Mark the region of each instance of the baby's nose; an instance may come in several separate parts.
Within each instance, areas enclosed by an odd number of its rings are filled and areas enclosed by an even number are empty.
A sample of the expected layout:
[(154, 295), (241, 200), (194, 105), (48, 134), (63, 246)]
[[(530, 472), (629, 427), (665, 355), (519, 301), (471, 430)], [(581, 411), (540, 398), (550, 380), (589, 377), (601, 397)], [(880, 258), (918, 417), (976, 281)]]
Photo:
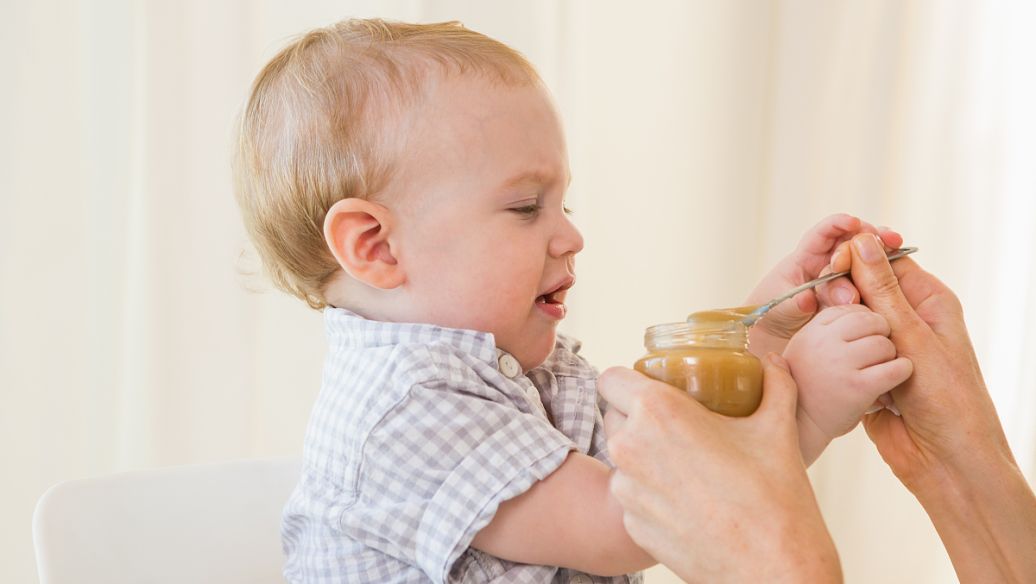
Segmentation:
[(580, 232), (572, 222), (565, 216), (557, 233), (552, 239), (550, 243), (549, 252), (553, 257), (561, 257), (569, 254), (574, 255), (583, 249), (584, 241)]

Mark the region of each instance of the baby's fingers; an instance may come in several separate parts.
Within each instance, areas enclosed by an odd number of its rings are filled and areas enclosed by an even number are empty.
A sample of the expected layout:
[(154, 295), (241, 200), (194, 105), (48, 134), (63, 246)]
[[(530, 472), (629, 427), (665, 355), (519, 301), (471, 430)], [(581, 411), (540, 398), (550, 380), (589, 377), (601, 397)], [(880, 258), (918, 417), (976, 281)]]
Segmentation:
[(799, 244), (799, 249), (804, 252), (812, 254), (827, 254), (838, 242), (846, 239), (859, 232), (861, 223), (860, 219), (848, 214), (840, 213), (824, 218), (805, 233)]
[(878, 236), (884, 245), (888, 250), (899, 248), (903, 242), (902, 236), (897, 232), (885, 226), (880, 226), (876, 227), (865, 221), (861, 221), (860, 226), (859, 233), (871, 233)]
[(898, 416), (901, 414), (894, 403), (890, 393), (884, 393), (877, 398), (872, 405), (864, 414), (871, 414), (879, 411), (883, 409), (888, 409)]
[(887, 250), (899, 249), (903, 244), (903, 237), (897, 232), (885, 227), (878, 227), (878, 236)]
[(848, 344), (848, 349), (851, 355), (853, 365), (858, 369), (864, 369), (894, 360), (897, 356), (897, 349), (889, 338), (882, 336), (873, 335), (853, 341)]
[[(851, 253), (849, 249), (849, 239), (841, 239), (838, 243), (831, 255), (829, 267), (824, 273), (849, 271), (851, 266)], [(898, 233), (886, 227), (880, 227), (875, 231), (887, 252), (900, 248), (903, 243), (903, 237)], [(865, 222), (864, 227), (870, 227)], [(862, 232), (867, 229), (861, 229)]]
[(913, 363), (904, 356), (899, 358), (862, 369), (858, 373), (861, 387), (866, 389), (876, 397), (898, 386), (910, 378), (913, 372)]
[(881, 403), (880, 398), (879, 400), (875, 400), (873, 404), (864, 412), (865, 415), (874, 413), (881, 410), (885, 408), (884, 404)]
[(837, 329), (839, 338), (844, 341), (849, 342), (875, 335), (883, 337), (889, 337), (891, 330), (887, 320), (879, 314), (861, 306), (856, 310), (842, 309), (846, 311), (833, 321), (832, 325)]

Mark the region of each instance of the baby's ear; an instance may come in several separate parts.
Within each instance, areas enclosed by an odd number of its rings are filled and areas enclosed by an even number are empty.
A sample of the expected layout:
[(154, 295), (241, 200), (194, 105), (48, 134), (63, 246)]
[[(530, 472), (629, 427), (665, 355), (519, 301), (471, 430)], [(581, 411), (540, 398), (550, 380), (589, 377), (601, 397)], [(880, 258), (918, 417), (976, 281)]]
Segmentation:
[(386, 290), (398, 287), (405, 281), (405, 275), (394, 254), (393, 243), (394, 215), (388, 208), (373, 202), (357, 198), (346, 198), (335, 203), (326, 214), (323, 227), (325, 242), (341, 267), (352, 277), (373, 287)]

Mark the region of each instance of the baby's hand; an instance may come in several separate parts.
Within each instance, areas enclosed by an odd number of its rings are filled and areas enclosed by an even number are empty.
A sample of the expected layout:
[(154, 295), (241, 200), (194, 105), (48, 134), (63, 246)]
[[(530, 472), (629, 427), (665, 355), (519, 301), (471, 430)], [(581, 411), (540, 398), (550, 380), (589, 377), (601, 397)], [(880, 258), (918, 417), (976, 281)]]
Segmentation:
[(826, 308), (790, 339), (784, 354), (799, 388), (798, 421), (803, 458), (807, 465), (813, 462), (831, 440), (852, 430), (864, 414), (880, 396), (908, 379), (913, 371), (912, 362), (904, 357), (897, 358), (897, 349), (889, 338), (890, 328), (885, 318), (861, 305), (851, 304)]
[[(877, 234), (887, 248), (898, 248), (902, 243), (902, 237), (896, 232), (883, 228), (877, 228), (851, 215), (837, 214), (825, 218), (804, 235), (795, 251), (783, 259), (760, 282), (748, 297), (746, 304), (755, 305), (764, 303), (795, 287), (829, 272), (832, 253), (839, 245), (864, 232)], [(812, 317), (819, 307), (859, 302), (859, 294), (848, 278), (840, 278), (821, 287), (816, 291), (806, 291), (774, 308), (750, 330), (751, 349), (757, 356), (770, 352), (782, 353), (788, 339)]]

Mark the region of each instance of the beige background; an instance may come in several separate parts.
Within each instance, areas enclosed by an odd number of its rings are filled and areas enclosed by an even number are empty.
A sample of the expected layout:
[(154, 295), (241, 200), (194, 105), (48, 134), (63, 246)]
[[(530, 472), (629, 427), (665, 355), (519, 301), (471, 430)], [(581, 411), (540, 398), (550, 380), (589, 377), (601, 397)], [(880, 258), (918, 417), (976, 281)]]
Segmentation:
[[(299, 302), (265, 288), (261, 279), (240, 275), (254, 267), (229, 189), (229, 130), (253, 76), (289, 35), (348, 16), (382, 16), (421, 21), (458, 19), (527, 53), (554, 91), (567, 126), (574, 177), (569, 203), (587, 242), (564, 330), (585, 340), (585, 352), (597, 365), (630, 364), (641, 354), (642, 329), (697, 309), (738, 303), (769, 266), (792, 249), (804, 229), (831, 212), (846, 211), (901, 230), (923, 264), (959, 292), (996, 402), (1018, 458), (1031, 481), (1036, 471), (1036, 300), (1036, 85), (1029, 61), (1036, 50), (1034, 10), (1021, 3), (873, 0), (561, 2), (187, 1), (7, 0), (0, 11), (0, 51), (8, 65), (0, 100), (0, 462), (5, 477), (0, 492), (0, 581), (33, 581), (30, 520), (35, 499), (54, 482), (129, 469), (246, 457), (298, 454), (324, 351), (320, 317)], [(931, 583), (953, 581), (953, 571), (923, 512), (857, 431), (833, 445), (810, 472), (842, 557), (848, 582)], [(674, 581), (661, 567), (650, 572), (649, 583)]]

